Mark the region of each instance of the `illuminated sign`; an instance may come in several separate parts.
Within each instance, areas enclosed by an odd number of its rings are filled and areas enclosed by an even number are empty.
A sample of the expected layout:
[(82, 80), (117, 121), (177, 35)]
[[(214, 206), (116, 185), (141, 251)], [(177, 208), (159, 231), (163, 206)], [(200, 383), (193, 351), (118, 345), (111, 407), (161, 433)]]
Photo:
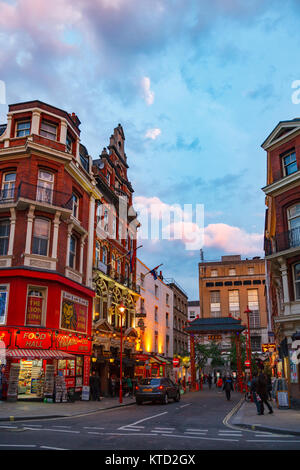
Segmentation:
[(266, 344), (262, 344), (261, 346), (262, 348), (262, 352), (275, 352), (276, 350), (276, 344), (270, 343)]
[(51, 333), (47, 332), (31, 331), (25, 331), (24, 330), (16, 334), (15, 344), (18, 348), (31, 349), (31, 348), (36, 349), (47, 349), (51, 348), (52, 344), (52, 337)]
[(62, 292), (62, 297), (61, 316), (60, 325), (61, 329), (77, 332), (85, 333), (87, 332), (88, 312), (88, 306), (89, 304), (87, 300), (81, 298), (71, 294), (67, 292)]

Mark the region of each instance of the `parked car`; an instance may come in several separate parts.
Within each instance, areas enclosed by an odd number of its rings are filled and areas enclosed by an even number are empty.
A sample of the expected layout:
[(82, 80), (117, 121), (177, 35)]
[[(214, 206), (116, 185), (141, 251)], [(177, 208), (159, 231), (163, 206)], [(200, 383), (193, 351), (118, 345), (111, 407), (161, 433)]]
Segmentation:
[(146, 378), (137, 384), (135, 388), (136, 404), (141, 405), (145, 401), (153, 401), (151, 402), (159, 401), (164, 404), (168, 403), (169, 399), (174, 399), (177, 403), (180, 399), (180, 391), (179, 386), (168, 378)]

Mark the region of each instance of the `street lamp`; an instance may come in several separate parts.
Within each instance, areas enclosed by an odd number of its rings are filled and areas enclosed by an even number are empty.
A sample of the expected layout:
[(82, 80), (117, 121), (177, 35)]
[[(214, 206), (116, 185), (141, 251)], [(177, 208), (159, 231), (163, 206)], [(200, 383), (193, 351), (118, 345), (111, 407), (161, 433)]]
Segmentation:
[(120, 315), (120, 379), (119, 398), (119, 403), (121, 404), (123, 401), (122, 380), (122, 362), (123, 342), (123, 315), (126, 309), (122, 302), (121, 303), (118, 308)]
[(250, 366), (250, 380), (252, 380), (252, 360), (251, 362), (252, 355), (251, 346), (250, 327), (250, 313), (252, 313), (252, 311), (247, 307), (247, 308), (244, 313), (247, 315), (248, 331), (248, 335), (247, 333), (248, 339), (247, 356), (247, 360)]

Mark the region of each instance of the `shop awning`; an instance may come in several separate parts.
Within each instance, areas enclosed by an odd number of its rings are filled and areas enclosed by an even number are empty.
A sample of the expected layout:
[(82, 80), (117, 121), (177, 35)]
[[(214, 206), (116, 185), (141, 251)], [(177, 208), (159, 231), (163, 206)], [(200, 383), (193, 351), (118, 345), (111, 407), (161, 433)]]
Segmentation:
[(151, 361), (161, 364), (168, 364), (168, 365), (171, 363), (164, 358), (157, 356), (153, 356), (152, 358), (151, 356)]
[(6, 357), (14, 358), (39, 359), (74, 359), (75, 356), (60, 350), (45, 350), (23, 349), (9, 349), (5, 351)]

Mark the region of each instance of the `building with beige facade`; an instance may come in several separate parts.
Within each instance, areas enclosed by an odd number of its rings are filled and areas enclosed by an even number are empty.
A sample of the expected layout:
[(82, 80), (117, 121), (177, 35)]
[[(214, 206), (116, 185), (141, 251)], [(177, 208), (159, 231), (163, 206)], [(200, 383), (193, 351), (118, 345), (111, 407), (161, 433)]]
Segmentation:
[[(203, 262), (199, 263), (199, 282), (200, 314), (201, 318), (218, 317), (231, 317), (242, 320), (242, 324), (247, 325), (247, 314), (245, 313), (247, 306), (251, 310), (250, 321), (251, 346), (253, 352), (261, 351), (261, 345), (268, 342), (268, 320), (265, 295), (265, 261), (259, 257), (255, 257), (251, 259), (241, 259), (240, 255), (222, 256), (220, 261), (208, 262)], [(222, 345), (226, 350), (230, 345), (230, 338), (222, 338), (207, 338), (208, 341), (222, 341)]]

